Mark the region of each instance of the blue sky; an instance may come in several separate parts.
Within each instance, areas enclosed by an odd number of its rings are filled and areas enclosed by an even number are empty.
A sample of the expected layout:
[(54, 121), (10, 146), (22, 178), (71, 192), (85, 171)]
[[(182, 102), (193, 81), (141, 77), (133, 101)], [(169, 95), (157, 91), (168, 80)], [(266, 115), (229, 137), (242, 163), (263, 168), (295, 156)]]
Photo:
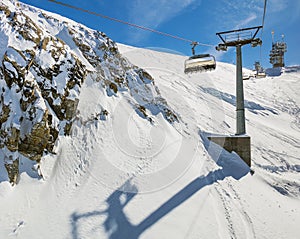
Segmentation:
[[(261, 25), (263, 13), (264, 0), (153, 0), (90, 0), (86, 1), (78, 0), (59, 0), (62, 2), (112, 17), (182, 37), (192, 40), (216, 46), (220, 41), (215, 32), (217, 32)], [(264, 68), (271, 67), (269, 60), (269, 51), (271, 50), (272, 40), (271, 31), (275, 30), (275, 40), (280, 40), (283, 33), (288, 46), (288, 51), (285, 56), (286, 65), (300, 64), (300, 0), (268, 0), (265, 24), (262, 37), (263, 43), (262, 47), (253, 48), (250, 46), (243, 46), (243, 65), (252, 69), (254, 61), (260, 60)], [(91, 28), (105, 32), (111, 38), (117, 42), (140, 47), (153, 48), (169, 51), (175, 51), (188, 56), (191, 52), (189, 43), (170, 38), (131, 27), (92, 15), (64, 7), (45, 0), (22, 0), (20, 1), (67, 17), (84, 24)], [(217, 59), (224, 62), (235, 63), (235, 51), (234, 47), (225, 53), (216, 52), (213, 47), (209, 47), (197, 46), (197, 53), (210, 53), (215, 55)]]

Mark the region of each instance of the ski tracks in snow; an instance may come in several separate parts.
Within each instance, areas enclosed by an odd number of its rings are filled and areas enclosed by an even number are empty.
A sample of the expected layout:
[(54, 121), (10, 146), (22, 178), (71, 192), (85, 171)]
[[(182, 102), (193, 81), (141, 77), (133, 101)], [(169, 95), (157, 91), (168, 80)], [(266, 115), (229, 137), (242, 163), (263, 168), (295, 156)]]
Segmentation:
[[(214, 188), (211, 193), (211, 198), (214, 202), (214, 211), (219, 227), (219, 239), (224, 238), (224, 236), (229, 234), (229, 238), (234, 239), (242, 238), (249, 239), (255, 239), (256, 237), (252, 220), (246, 211), (243, 205), (241, 197), (230, 181), (230, 179), (226, 179), (222, 182), (218, 182), (214, 184)], [(220, 212), (218, 209), (221, 204), (223, 208), (224, 214), (220, 214)], [(223, 229), (227, 227), (227, 232)]]

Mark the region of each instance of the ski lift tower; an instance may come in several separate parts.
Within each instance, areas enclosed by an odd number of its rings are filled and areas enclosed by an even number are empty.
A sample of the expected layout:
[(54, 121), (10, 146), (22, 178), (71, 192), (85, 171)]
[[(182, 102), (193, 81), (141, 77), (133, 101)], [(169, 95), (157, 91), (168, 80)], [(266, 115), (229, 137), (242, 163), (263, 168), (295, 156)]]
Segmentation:
[(222, 41), (215, 49), (219, 51), (221, 50), (226, 52), (228, 47), (236, 47), (236, 135), (241, 135), (246, 134), (245, 124), (244, 101), (243, 85), (242, 64), (242, 54), (241, 47), (244, 45), (251, 44), (253, 48), (262, 44), (262, 40), (260, 38), (256, 38), (257, 35), (262, 26), (258, 26), (254, 27), (228, 31), (216, 33)]
[(243, 86), (242, 63), (242, 54), (241, 49), (243, 45), (251, 44), (253, 48), (262, 44), (262, 40), (256, 37), (258, 33), (262, 26), (258, 26), (256, 27), (248, 28), (217, 33), (216, 33), (222, 41), (216, 48), (218, 50), (227, 51), (227, 47), (236, 47), (236, 133), (234, 136), (212, 135), (208, 139), (224, 148), (226, 150), (230, 152), (235, 151), (246, 164), (251, 168), (251, 141), (250, 137), (246, 135), (245, 123), (244, 100)]

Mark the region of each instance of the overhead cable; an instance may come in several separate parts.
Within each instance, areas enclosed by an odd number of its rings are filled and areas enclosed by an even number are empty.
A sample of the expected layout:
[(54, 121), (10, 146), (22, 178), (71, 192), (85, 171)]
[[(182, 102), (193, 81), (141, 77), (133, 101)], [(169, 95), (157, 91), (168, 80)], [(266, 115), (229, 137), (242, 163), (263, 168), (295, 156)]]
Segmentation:
[(264, 3), (264, 9), (262, 23), (263, 28), (264, 26), (265, 19), (267, 4), (267, 0), (265, 0)]
[[(53, 0), (47, 0), (49, 1), (63, 6), (90, 14), (103, 18), (113, 21), (128, 25), (133, 27), (159, 34), (168, 37), (179, 40), (191, 43), (192, 44), (196, 42), (186, 38), (181, 37), (167, 33), (160, 31), (147, 27), (140, 25), (139, 25), (122, 20), (105, 15), (88, 10), (78, 7), (68, 4), (59, 1)], [(213, 46), (214, 45), (197, 42), (198, 45), (213, 47)]]

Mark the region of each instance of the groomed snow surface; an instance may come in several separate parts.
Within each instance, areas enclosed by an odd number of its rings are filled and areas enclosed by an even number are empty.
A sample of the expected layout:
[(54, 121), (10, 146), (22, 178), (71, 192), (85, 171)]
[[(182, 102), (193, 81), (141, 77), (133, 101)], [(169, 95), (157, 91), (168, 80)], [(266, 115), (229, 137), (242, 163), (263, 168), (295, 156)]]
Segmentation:
[[(133, 63), (147, 70), (153, 77), (162, 95), (179, 117), (179, 122), (172, 125), (165, 120), (161, 113), (150, 115), (153, 121), (146, 120), (133, 108), (127, 92), (109, 97), (101, 85), (88, 78), (81, 91), (78, 118), (73, 124), (71, 137), (59, 137), (55, 150), (57, 155), (48, 155), (43, 158), (41, 168), (44, 178), (39, 180), (25, 173), (21, 173), (19, 185), (12, 187), (2, 176), (0, 186), (0, 238), (87, 239), (136, 239), (157, 239), (244, 238), (284, 238), (291, 239), (299, 237), (300, 210), (300, 150), (299, 146), (300, 130), (300, 96), (300, 74), (295, 67), (278, 77), (244, 81), (247, 133), (251, 136), (252, 150), (252, 168), (255, 172), (252, 177), (249, 169), (234, 152), (228, 153), (207, 140), (208, 134), (235, 134), (235, 66), (218, 62), (216, 71), (188, 76), (183, 74), (183, 64), (186, 57), (119, 45), (121, 53)], [(96, 117), (102, 108), (107, 109), (109, 113), (106, 121)], [(0, 167), (0, 175), (5, 174), (4, 166)]]

